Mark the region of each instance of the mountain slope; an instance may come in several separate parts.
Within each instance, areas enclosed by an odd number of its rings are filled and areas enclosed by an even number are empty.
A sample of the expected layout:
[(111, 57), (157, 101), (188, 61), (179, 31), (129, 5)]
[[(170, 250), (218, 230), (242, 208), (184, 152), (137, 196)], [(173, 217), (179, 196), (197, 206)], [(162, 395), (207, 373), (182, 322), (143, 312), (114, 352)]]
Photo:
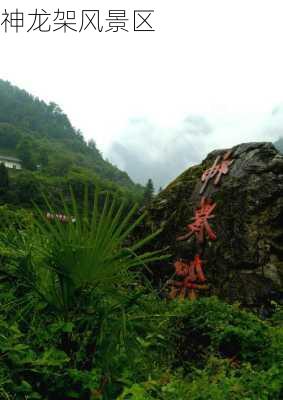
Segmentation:
[(0, 80), (0, 155), (8, 155), (18, 157), (22, 160), (24, 169), (23, 173), (18, 173), (17, 178), (22, 174), (28, 174), (39, 179), (45, 178), (51, 180), (61, 178), (67, 180), (71, 180), (76, 177), (82, 180), (98, 181), (101, 186), (110, 186), (114, 189), (125, 191), (134, 196), (140, 197), (143, 191), (142, 186), (134, 184), (126, 173), (121, 171), (103, 158), (93, 141), (86, 143), (80, 131), (75, 129), (59, 106), (54, 103), (46, 103), (5, 81)]

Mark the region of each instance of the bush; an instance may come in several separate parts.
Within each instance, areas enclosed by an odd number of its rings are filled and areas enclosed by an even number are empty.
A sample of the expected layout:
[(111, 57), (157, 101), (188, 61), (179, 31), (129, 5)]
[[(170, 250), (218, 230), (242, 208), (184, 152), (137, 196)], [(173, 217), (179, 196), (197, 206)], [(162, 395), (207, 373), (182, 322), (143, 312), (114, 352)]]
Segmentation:
[[(0, 206), (1, 219), (11, 221), (8, 227), (2, 226), (0, 237), (1, 270), (0, 275), (0, 398), (18, 400), (30, 399), (49, 400), (75, 399), (88, 400), (100, 399), (105, 400), (223, 400), (280, 400), (283, 394), (283, 340), (282, 309), (276, 304), (276, 312), (270, 320), (263, 321), (254, 314), (223, 302), (214, 297), (200, 299), (196, 301), (168, 301), (160, 298), (137, 267), (146, 260), (158, 258), (158, 254), (135, 255), (135, 244), (121, 240), (121, 234), (125, 239), (132, 226), (121, 214), (122, 226), (118, 223), (119, 218), (114, 216), (118, 208), (107, 203), (103, 211), (98, 210), (96, 229), (89, 224), (88, 213), (77, 211), (76, 218), (79, 225), (67, 224), (62, 226), (60, 221), (41, 222), (37, 230), (31, 213), (11, 210)], [(96, 238), (100, 244), (97, 254), (93, 251)]]
[(224, 358), (236, 358), (240, 361), (253, 362), (259, 362), (263, 354), (264, 350), (270, 346), (269, 326), (252, 313), (240, 309), (237, 305), (232, 306), (220, 301), (215, 297), (209, 298), (203, 298), (195, 302), (185, 302), (177, 304), (177, 309), (178, 315), (174, 321), (174, 325), (178, 327), (177, 335), (178, 337), (178, 347), (179, 357), (178, 361), (197, 361), (205, 360), (205, 357), (213, 352)]

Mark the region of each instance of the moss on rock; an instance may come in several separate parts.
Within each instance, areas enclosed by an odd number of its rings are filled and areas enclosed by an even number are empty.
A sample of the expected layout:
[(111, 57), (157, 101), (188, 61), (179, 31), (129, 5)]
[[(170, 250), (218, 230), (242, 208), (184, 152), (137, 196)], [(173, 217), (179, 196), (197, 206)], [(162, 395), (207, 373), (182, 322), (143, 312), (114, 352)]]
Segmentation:
[[(230, 301), (238, 301), (248, 305), (256, 305), (261, 304), (269, 298), (274, 291), (282, 293), (283, 281), (283, 158), (271, 143), (246, 143), (234, 147), (232, 155), (233, 161), (228, 174), (222, 177), (220, 184), (216, 186), (210, 181), (204, 194), (218, 204), (214, 212), (215, 218), (210, 220), (210, 225), (217, 235), (217, 240), (213, 242), (206, 240), (202, 256), (205, 261), (205, 272), (211, 287), (210, 293), (216, 294)], [(184, 242), (177, 242), (175, 237), (186, 232), (185, 226), (191, 222), (194, 212), (200, 201), (201, 176), (204, 171), (211, 166), (218, 155), (223, 156), (227, 150), (218, 150), (211, 152), (201, 164), (188, 169), (167, 186), (155, 199), (149, 209), (149, 215), (147, 223), (152, 229), (163, 227), (163, 232), (154, 244), (154, 248), (169, 246), (172, 257), (167, 264), (155, 267), (152, 272), (160, 281), (165, 281), (173, 270), (173, 260), (177, 258), (184, 258), (191, 259), (195, 254), (197, 247), (195, 236)]]

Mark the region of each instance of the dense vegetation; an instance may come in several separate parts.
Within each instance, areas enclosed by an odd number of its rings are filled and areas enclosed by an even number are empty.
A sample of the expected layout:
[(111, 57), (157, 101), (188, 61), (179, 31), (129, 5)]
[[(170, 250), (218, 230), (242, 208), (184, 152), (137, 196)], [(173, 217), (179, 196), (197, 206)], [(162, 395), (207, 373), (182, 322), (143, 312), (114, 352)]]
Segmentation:
[[(95, 400), (280, 400), (283, 396), (283, 307), (273, 301), (273, 312), (264, 319), (235, 305), (229, 305), (212, 296), (194, 301), (167, 300), (167, 286), (158, 291), (150, 283), (148, 265), (162, 265), (162, 260), (167, 258), (166, 251), (149, 252), (144, 249), (149, 241), (163, 232), (151, 232), (148, 237), (140, 239), (144, 217), (139, 208), (131, 205), (134, 201), (150, 204), (154, 191), (151, 179), (145, 189), (131, 182), (128, 176), (103, 159), (93, 142), (86, 144), (80, 132), (74, 129), (66, 116), (55, 103), (47, 104), (0, 80), (0, 154), (19, 157), (23, 161), (24, 171), (12, 171), (0, 166), (0, 399), (15, 400)], [(63, 212), (67, 219), (63, 224), (55, 215)], [(47, 209), (54, 218), (46, 219)]]
[(13, 86), (7, 82), (0, 80), (0, 155), (13, 156), (21, 159), (23, 166), (23, 171), (9, 171), (9, 186), (5, 192), (5, 197), (0, 197), (0, 201), (23, 206), (31, 205), (31, 199), (38, 200), (39, 188), (43, 187), (49, 191), (55, 192), (61, 189), (66, 190), (71, 183), (75, 190), (82, 183), (95, 183), (112, 191), (118, 191), (132, 200), (140, 201), (144, 189), (139, 185), (134, 184), (130, 179), (127, 174), (103, 159), (93, 140), (86, 143), (80, 131), (74, 129), (68, 118), (55, 102), (48, 104), (32, 96), (25, 91)]
[[(2, 224), (0, 238), (0, 316), (0, 391), (2, 399), (49, 399), (190, 400), (221, 400), (225, 399), (280, 400), (283, 394), (283, 336), (282, 309), (274, 302), (274, 314), (265, 320), (236, 306), (228, 305), (215, 298), (203, 298), (196, 301), (169, 301), (154, 290), (142, 272), (146, 263), (162, 259), (162, 253), (141, 253), (142, 246), (159, 232), (137, 243), (129, 238), (135, 227), (142, 222), (143, 216), (135, 220), (135, 210), (127, 211), (116, 201), (96, 191), (93, 207), (88, 207), (87, 194), (81, 211), (73, 195), (71, 210), (64, 205), (66, 214), (75, 217), (76, 221), (63, 224), (59, 220), (47, 221), (39, 209), (33, 215), (28, 211), (11, 212), (5, 205), (0, 208)], [(51, 205), (50, 212), (57, 213)]]

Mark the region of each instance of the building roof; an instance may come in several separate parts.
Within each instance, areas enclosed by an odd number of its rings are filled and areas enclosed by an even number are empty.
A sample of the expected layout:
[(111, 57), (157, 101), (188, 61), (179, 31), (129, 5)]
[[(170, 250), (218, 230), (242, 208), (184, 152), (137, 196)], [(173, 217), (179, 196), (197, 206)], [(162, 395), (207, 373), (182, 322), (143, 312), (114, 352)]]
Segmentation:
[(21, 163), (21, 160), (17, 158), (13, 157), (9, 157), (0, 155), (0, 160), (9, 161), (20, 163)]

